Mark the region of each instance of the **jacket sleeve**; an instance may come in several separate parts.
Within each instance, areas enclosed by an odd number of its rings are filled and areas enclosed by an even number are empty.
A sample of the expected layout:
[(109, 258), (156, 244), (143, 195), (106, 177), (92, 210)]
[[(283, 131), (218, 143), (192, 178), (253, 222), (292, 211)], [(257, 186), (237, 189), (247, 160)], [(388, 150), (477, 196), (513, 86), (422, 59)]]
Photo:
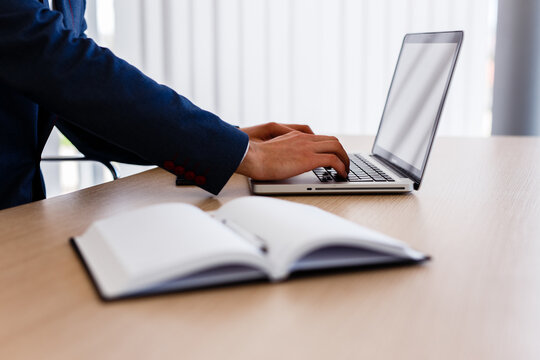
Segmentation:
[(241, 162), (249, 140), (245, 133), (224, 122), (212, 113), (202, 110), (168, 87), (158, 84), (108, 50), (100, 47), (93, 41), (65, 27), (61, 13), (49, 10), (36, 0), (0, 0), (0, 81), (76, 126), (147, 161), (170, 171), (195, 177), (199, 186), (215, 195), (220, 191)]

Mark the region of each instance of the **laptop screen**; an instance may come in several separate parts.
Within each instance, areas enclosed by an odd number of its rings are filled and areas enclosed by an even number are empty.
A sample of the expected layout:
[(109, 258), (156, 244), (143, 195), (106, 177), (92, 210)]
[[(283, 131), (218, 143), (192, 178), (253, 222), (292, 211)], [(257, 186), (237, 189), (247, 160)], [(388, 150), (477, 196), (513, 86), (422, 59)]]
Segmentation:
[(388, 95), (379, 129), (373, 148), (373, 154), (378, 156), (398, 167), (419, 185), (425, 168), (440, 116), (463, 36), (463, 32), (446, 32), (448, 33), (409, 34), (405, 36)]

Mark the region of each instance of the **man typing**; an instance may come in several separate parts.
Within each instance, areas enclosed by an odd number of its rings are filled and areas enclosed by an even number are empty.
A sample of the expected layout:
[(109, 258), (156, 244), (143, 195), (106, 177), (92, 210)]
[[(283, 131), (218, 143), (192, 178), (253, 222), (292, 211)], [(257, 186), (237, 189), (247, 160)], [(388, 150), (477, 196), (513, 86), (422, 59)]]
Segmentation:
[(237, 128), (223, 121), (217, 116), (201, 109), (173, 90), (150, 79), (137, 69), (85, 36), (84, 0), (56, 0), (51, 4), (37, 0), (0, 0), (0, 209), (45, 198), (45, 191), (39, 164), (42, 150), (53, 127), (57, 126), (83, 154), (93, 159), (159, 166), (171, 172), (194, 180), (198, 187), (217, 195), (234, 171), (259, 180), (283, 179), (322, 166), (331, 166), (342, 176), (347, 176), (349, 160), (337, 138), (312, 134), (308, 126), (271, 123), (242, 129)]

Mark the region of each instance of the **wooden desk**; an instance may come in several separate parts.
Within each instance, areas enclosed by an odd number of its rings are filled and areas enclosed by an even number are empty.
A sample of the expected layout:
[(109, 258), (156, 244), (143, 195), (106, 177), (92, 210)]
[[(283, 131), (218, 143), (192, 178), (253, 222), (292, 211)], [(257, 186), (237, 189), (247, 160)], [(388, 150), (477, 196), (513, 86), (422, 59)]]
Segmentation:
[[(79, 261), (68, 244), (69, 236), (82, 233), (93, 220), (152, 203), (176, 201), (193, 203), (206, 210), (214, 209), (233, 198), (249, 194), (246, 178), (234, 176), (219, 197), (212, 197), (198, 188), (175, 188), (173, 176), (161, 170), (154, 170), (63, 196), (0, 211), (0, 359), (101, 359), (140, 358), (208, 359), (213, 358), (250, 359), (308, 358), (323, 359), (540, 359), (540, 138), (437, 139), (423, 186), (418, 193), (407, 195), (286, 197), (292, 201), (312, 204), (398, 238), (433, 256), (433, 260), (423, 266), (352, 272), (304, 278), (273, 285), (265, 283), (182, 293), (106, 304), (100, 301)], [(350, 149), (369, 151), (371, 138), (344, 138)], [(182, 219), (178, 219), (178, 234), (182, 233)]]

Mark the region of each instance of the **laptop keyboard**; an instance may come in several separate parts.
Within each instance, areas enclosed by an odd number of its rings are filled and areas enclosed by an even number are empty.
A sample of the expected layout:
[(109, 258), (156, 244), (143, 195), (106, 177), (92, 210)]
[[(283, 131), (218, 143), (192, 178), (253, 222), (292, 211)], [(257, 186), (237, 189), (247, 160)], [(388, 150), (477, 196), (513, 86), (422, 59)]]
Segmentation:
[(321, 182), (328, 182), (332, 181), (343, 182), (394, 182), (395, 180), (381, 170), (372, 163), (359, 154), (349, 154), (350, 162), (350, 172), (347, 178), (340, 177), (334, 169), (320, 167), (312, 170)]

